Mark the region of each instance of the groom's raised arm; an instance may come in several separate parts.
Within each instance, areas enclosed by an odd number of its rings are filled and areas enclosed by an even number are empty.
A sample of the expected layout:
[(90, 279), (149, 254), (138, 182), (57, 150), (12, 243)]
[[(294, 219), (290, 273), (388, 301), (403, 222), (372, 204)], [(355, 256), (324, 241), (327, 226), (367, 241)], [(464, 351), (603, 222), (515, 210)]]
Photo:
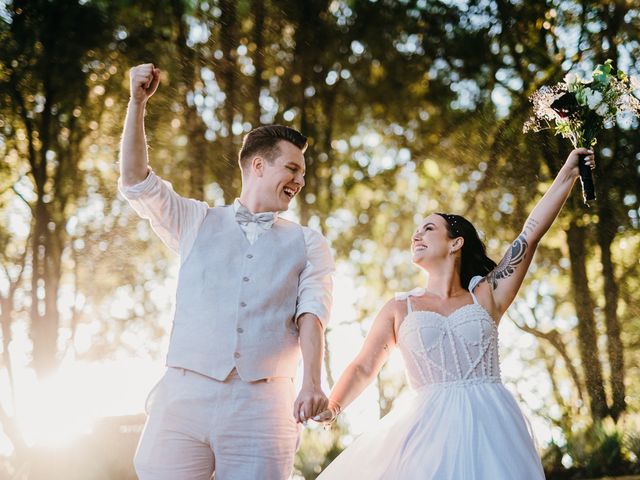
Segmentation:
[(123, 187), (130, 187), (143, 181), (148, 176), (148, 164), (147, 149), (144, 126), (145, 107), (148, 100), (155, 92), (159, 84), (160, 72), (153, 64), (144, 64), (130, 68), (130, 96), (122, 139), (120, 158), (120, 170)]
[(120, 153), (120, 178), (118, 182), (119, 190), (138, 214), (143, 218), (149, 220), (153, 229), (166, 245), (177, 253), (181, 253), (192, 241), (199, 225), (206, 214), (208, 206), (203, 202), (184, 198), (177, 194), (169, 183), (162, 180), (153, 173), (148, 164), (147, 146), (145, 134), (144, 119), (146, 104), (158, 87), (160, 71), (151, 64), (145, 64), (131, 68), (130, 73), (131, 96), (129, 101), (122, 138)]

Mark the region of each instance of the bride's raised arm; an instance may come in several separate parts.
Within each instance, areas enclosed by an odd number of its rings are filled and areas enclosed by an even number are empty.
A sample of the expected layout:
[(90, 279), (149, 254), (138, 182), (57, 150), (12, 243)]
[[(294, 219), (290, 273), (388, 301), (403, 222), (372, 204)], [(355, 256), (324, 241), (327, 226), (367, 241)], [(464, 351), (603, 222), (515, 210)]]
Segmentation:
[(510, 247), (498, 265), (483, 279), (483, 283), (487, 283), (491, 292), (498, 318), (503, 315), (514, 299), (523, 281), (538, 244), (553, 223), (568, 197), (576, 180), (579, 176), (578, 163), (579, 155), (589, 155), (585, 163), (594, 169), (594, 162), (593, 151), (583, 148), (579, 148), (572, 151), (550, 187), (528, 217), (520, 234)]
[(321, 422), (331, 421), (348, 405), (359, 396), (362, 392), (375, 378), (387, 359), (390, 351), (396, 344), (394, 325), (396, 306), (396, 300), (392, 299), (385, 304), (376, 317), (360, 351), (355, 358), (346, 368), (335, 385), (330, 395), (328, 409), (312, 419)]

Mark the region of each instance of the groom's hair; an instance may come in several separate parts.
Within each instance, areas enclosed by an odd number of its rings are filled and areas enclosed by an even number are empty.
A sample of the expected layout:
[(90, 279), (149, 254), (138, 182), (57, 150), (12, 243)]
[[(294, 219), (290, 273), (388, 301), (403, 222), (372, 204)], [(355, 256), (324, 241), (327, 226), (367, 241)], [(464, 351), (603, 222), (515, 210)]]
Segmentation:
[(251, 131), (245, 136), (238, 156), (240, 166), (243, 172), (249, 167), (252, 158), (258, 155), (264, 157), (267, 161), (272, 162), (279, 155), (280, 151), (277, 144), (282, 140), (289, 142), (298, 148), (304, 153), (307, 147), (307, 138), (295, 129), (281, 125), (269, 125), (259, 127)]

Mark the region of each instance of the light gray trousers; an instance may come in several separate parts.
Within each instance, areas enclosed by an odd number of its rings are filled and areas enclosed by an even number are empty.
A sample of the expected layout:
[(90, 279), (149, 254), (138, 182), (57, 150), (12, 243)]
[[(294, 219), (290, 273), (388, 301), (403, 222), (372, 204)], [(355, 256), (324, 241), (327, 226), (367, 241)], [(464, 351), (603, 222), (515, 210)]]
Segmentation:
[(165, 374), (151, 392), (147, 401), (148, 418), (143, 431), (134, 460), (136, 472), (141, 480), (209, 480), (214, 472), (216, 480), (285, 480), (291, 475), (295, 453), (299, 440), (300, 428), (293, 418), (294, 388), (292, 379), (283, 377), (253, 382), (243, 382), (235, 371), (224, 381), (218, 381), (188, 370), (169, 367)]

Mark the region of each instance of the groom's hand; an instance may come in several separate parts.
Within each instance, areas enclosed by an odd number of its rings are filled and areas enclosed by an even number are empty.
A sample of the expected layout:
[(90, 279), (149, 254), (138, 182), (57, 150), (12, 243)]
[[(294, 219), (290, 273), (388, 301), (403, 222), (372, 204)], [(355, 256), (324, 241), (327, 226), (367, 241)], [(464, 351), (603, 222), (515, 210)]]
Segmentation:
[(160, 70), (150, 63), (136, 66), (130, 69), (130, 90), (131, 100), (137, 104), (143, 104), (154, 94), (158, 87), (160, 80)]
[(330, 400), (327, 408), (322, 412), (316, 416), (311, 419), (326, 426), (331, 425), (336, 419), (342, 410), (340, 405), (336, 402)]
[(303, 385), (294, 404), (294, 410), (293, 414), (297, 423), (306, 423), (307, 420), (323, 412), (328, 407), (328, 399), (322, 390), (319, 386), (302, 384)]

